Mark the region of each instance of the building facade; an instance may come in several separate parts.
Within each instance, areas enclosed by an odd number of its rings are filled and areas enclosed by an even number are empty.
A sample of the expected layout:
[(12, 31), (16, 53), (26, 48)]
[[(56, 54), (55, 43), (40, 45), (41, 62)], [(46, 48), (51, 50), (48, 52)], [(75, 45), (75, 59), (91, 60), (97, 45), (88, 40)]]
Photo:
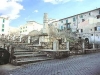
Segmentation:
[(43, 27), (44, 26), (34, 21), (27, 21), (27, 23), (26, 24), (19, 27), (20, 31), (20, 34), (24, 34), (25, 35), (30, 34), (28, 33), (34, 30), (40, 31)]
[(0, 35), (8, 35), (9, 31), (9, 18), (0, 17)]
[(49, 24), (52, 25), (58, 26), (56, 27), (60, 30), (68, 29), (66, 30), (71, 30), (71, 32), (77, 32), (78, 33), (78, 37), (81, 37), (85, 39), (87, 38), (90, 42), (91, 43), (97, 43), (97, 41), (100, 41), (100, 39), (98, 39), (100, 34), (99, 35), (100, 29), (100, 8), (98, 8), (93, 10), (92, 10), (78, 14), (68, 17), (61, 19), (57, 21), (55, 21)]
[(57, 22), (58, 26), (58, 28), (62, 30), (62, 29), (66, 28), (65, 27), (69, 29), (70, 28), (73, 30), (71, 31), (76, 31), (78, 28), (78, 24), (85, 21), (86, 20), (90, 17), (93, 17), (99, 19), (100, 12), (100, 8), (96, 9), (82, 13), (78, 14), (68, 17), (58, 20), (58, 23), (57, 21), (50, 23), (53, 24), (55, 23), (56, 24), (55, 22)]

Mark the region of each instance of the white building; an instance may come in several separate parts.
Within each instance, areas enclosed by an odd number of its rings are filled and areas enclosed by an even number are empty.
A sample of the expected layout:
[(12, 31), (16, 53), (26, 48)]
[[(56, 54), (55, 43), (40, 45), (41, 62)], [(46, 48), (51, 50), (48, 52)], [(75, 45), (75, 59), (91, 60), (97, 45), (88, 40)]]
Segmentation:
[(43, 27), (43, 25), (38, 23), (34, 21), (27, 21), (27, 23), (26, 24), (19, 27), (20, 29), (20, 34), (24, 34), (25, 35), (30, 34), (28, 33), (34, 30), (40, 31)]
[(85, 21), (86, 20), (90, 17), (93, 17), (99, 19), (100, 17), (100, 8), (99, 8), (92, 10), (78, 14), (68, 17), (61, 19), (57, 21), (52, 22), (51, 24), (56, 24), (57, 23), (58, 28), (61, 30), (65, 29), (63, 28), (71, 29), (73, 32), (77, 30), (78, 28), (78, 24)]
[(100, 34), (100, 8), (98, 8), (93, 10), (92, 10), (78, 14), (64, 18), (57, 21), (55, 21), (51, 23), (50, 24), (50, 25), (54, 25), (57, 26), (58, 29), (61, 30), (65, 29), (66, 27), (66, 29), (71, 31), (72, 32), (78, 32), (79, 36), (80, 37), (84, 39), (88, 39), (90, 43), (95, 43), (96, 45), (98, 40), (100, 44), (100, 36), (99, 38)]
[(8, 18), (0, 17), (0, 35), (8, 35), (9, 29), (9, 19)]

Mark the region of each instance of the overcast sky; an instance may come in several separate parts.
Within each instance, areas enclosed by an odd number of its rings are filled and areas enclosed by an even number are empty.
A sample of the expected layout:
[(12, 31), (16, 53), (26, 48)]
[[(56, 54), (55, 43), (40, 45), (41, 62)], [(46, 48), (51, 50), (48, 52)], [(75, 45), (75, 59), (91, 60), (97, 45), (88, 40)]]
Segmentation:
[(44, 13), (48, 13), (49, 17), (50, 18), (59, 19), (67, 17), (80, 13), (95, 9), (95, 8), (99, 8), (100, 6), (100, 0), (1, 0), (0, 5), (0, 15), (2, 16), (6, 16), (4, 17), (9, 16), (10, 18), (10, 26), (17, 27), (21, 25), (23, 25), (27, 22), (25, 21), (33, 20), (39, 23), (43, 24), (43, 17)]

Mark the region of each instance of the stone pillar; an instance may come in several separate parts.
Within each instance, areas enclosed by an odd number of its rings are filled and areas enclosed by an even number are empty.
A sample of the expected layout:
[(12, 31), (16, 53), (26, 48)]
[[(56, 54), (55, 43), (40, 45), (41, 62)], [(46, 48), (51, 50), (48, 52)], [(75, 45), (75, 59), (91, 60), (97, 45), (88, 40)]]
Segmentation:
[(69, 41), (67, 41), (66, 46), (66, 50), (69, 50)]
[(4, 44), (4, 50), (6, 45), (7, 44)]
[(95, 44), (93, 42), (93, 49), (95, 49)]
[(10, 36), (8, 36), (8, 41), (10, 38)]
[(13, 37), (13, 40), (15, 40), (15, 34)]
[(55, 40), (53, 43), (53, 50), (59, 50), (59, 44), (58, 40)]
[(85, 49), (85, 43), (83, 41), (82, 43), (83, 53)]
[(28, 37), (28, 43), (30, 43), (30, 41), (31, 37), (29, 35)]
[(22, 36), (20, 36), (20, 40), (18, 41), (22, 42)]
[(40, 40), (43, 38), (39, 37), (39, 44), (40, 46), (42, 41)]

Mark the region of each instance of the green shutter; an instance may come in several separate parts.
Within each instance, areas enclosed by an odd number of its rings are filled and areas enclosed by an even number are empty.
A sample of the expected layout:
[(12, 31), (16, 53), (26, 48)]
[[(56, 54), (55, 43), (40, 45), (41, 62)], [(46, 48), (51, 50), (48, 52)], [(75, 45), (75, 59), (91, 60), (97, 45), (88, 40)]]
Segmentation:
[(63, 23), (63, 21), (60, 22)]
[(100, 11), (99, 9), (99, 13), (100, 15)]
[(2, 28), (4, 28), (4, 24), (2, 24)]
[(83, 15), (81, 13), (80, 18), (83, 18)]
[(75, 21), (75, 17), (73, 17), (73, 21)]
[(61, 26), (61, 31), (63, 28), (63, 26)]
[(3, 19), (3, 24), (5, 21), (5, 19)]
[(68, 20), (66, 20), (66, 23), (68, 23)]
[(4, 32), (4, 29), (2, 29), (2, 32)]

